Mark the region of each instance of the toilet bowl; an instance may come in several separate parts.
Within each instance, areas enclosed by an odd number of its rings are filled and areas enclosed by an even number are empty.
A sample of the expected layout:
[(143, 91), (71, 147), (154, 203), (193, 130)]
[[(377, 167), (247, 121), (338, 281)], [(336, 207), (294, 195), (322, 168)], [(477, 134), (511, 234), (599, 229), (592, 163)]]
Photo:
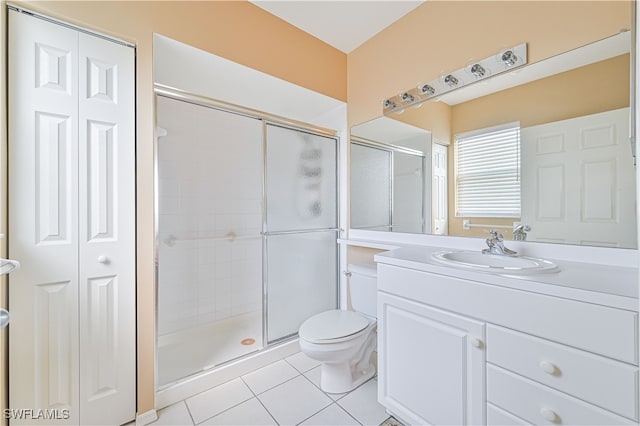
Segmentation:
[(321, 389), (329, 393), (343, 393), (348, 392), (375, 375), (375, 367), (371, 359), (377, 344), (376, 301), (376, 271), (374, 265), (348, 265), (351, 273), (350, 292), (352, 305), (356, 311), (340, 310), (332, 310), (319, 313), (306, 320), (299, 329), (301, 351), (311, 358), (321, 362)]

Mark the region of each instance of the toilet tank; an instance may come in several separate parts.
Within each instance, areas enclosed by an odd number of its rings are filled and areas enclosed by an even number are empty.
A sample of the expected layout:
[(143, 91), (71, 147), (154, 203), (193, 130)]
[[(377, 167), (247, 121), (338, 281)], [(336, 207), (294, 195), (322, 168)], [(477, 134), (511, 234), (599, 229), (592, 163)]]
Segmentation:
[(350, 298), (353, 309), (356, 311), (373, 318), (377, 318), (377, 273), (376, 266), (372, 264), (349, 264), (349, 271), (351, 275), (349, 280)]

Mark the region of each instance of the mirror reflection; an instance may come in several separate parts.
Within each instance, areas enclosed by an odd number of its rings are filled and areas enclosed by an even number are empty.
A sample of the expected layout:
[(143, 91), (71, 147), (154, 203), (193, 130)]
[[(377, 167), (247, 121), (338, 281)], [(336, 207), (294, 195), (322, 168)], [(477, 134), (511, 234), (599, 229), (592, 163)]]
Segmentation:
[[(498, 76), (448, 93), (434, 101), (352, 127), (351, 134), (351, 229), (467, 236), (486, 236), (489, 229), (497, 229), (507, 238), (531, 241), (632, 248), (636, 247), (635, 174), (629, 138), (630, 32), (626, 31), (600, 41), (524, 67), (516, 72)], [(450, 140), (439, 140), (433, 137), (435, 130), (448, 129)]]

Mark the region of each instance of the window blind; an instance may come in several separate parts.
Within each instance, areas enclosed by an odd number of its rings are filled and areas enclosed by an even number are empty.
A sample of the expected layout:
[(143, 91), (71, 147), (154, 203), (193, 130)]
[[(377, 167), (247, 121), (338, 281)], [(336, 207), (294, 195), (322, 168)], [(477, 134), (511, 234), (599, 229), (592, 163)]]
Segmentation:
[(456, 216), (463, 217), (520, 217), (521, 211), (520, 184), (520, 130), (519, 123), (512, 123), (508, 125), (462, 134), (455, 137), (456, 155)]

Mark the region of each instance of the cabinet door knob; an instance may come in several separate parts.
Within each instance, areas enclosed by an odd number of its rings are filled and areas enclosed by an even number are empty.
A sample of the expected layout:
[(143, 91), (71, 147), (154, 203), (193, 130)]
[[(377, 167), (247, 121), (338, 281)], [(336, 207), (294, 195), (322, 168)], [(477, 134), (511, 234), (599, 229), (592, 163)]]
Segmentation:
[(559, 416), (552, 410), (548, 408), (544, 407), (540, 409), (540, 413), (542, 417), (548, 421), (553, 423), (557, 423), (559, 419)]
[(101, 256), (98, 256), (97, 260), (99, 263), (106, 264), (110, 263), (109, 259), (108, 257), (104, 255), (99, 255)]
[(541, 361), (539, 365), (542, 370), (546, 373), (547, 373), (551, 375), (555, 375), (559, 370), (553, 363), (546, 361)]
[(483, 346), (483, 341), (478, 338), (471, 338), (471, 340), (470, 341), (472, 346), (478, 348), (482, 348)]

